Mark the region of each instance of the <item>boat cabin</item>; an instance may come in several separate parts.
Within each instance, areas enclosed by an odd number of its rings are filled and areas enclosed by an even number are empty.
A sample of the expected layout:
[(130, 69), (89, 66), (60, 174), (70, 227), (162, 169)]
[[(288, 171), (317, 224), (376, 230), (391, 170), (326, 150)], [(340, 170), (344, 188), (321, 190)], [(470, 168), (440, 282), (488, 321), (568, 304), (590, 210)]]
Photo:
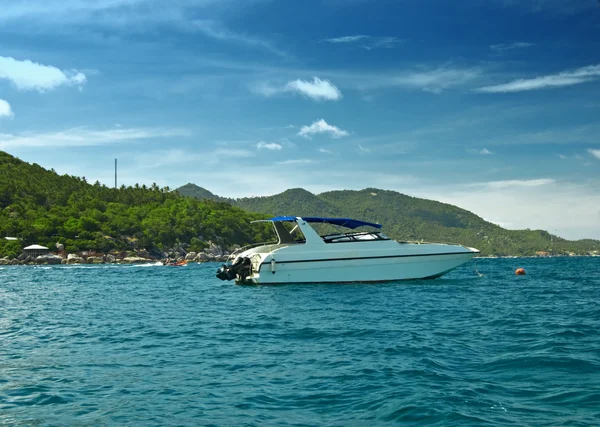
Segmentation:
[[(391, 240), (380, 231), (339, 232), (339, 228), (355, 229), (359, 227), (370, 227), (378, 229), (382, 227), (380, 224), (372, 223), (346, 218), (301, 217), (281, 216), (256, 222), (271, 221), (278, 239), (277, 244), (300, 244), (309, 243), (313, 244), (323, 243), (327, 244), (336, 243), (370, 241)], [(316, 224), (325, 224), (328, 231), (337, 230), (332, 233), (319, 234), (310, 224)]]

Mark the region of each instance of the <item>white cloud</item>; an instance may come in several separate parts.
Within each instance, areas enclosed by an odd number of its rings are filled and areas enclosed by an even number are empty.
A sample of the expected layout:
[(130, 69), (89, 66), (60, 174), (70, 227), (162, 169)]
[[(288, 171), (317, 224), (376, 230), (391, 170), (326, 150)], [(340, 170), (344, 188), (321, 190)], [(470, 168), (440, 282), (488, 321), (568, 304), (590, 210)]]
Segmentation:
[(328, 124), (325, 120), (321, 119), (312, 123), (310, 126), (303, 126), (298, 134), (300, 136), (310, 139), (312, 135), (324, 133), (330, 134), (332, 138), (341, 138), (349, 135), (348, 132), (337, 127)]
[[(231, 7), (231, 3), (238, 3), (234, 6), (241, 7), (243, 2), (232, 0), (179, 0), (172, 2), (149, 0), (63, 0), (59, 2), (44, 0), (12, 0), (3, 2), (0, 17), (0, 21), (9, 22), (13, 21), (22, 25), (33, 22), (39, 25), (61, 23), (62, 25), (86, 23), (90, 22), (96, 25), (131, 26), (149, 23), (164, 23), (177, 24), (187, 16), (194, 15), (189, 12), (208, 7)], [(248, 0), (243, 3), (252, 3), (252, 0)]]
[[(336, 81), (341, 88), (348, 88), (362, 92), (390, 88), (400, 88), (414, 90), (421, 90), (433, 93), (440, 93), (444, 90), (469, 84), (480, 78), (483, 69), (476, 67), (464, 68), (445, 66), (438, 67), (414, 67), (410, 69), (398, 70), (388, 70), (380, 72), (351, 72), (331, 71), (321, 72), (329, 78)], [(373, 99), (371, 94), (363, 94), (363, 98), (370, 101)], [(272, 90), (269, 96), (273, 94), (273, 86), (266, 86), (266, 91)], [(265, 90), (265, 86), (259, 89)]]
[(509, 50), (520, 49), (535, 46), (535, 44), (534, 43), (524, 42), (513, 42), (515, 43), (504, 44), (500, 44), (490, 45), (490, 49), (498, 53)]
[(541, 179), (521, 180), (513, 180), (493, 181), (484, 183), (480, 183), (472, 184), (472, 186), (476, 186), (485, 187), (491, 189), (515, 188), (524, 187), (536, 187), (551, 184), (555, 182), (555, 180), (546, 178)]
[(298, 79), (287, 83), (286, 88), (287, 90), (296, 92), (315, 100), (339, 100), (342, 96), (341, 91), (328, 80), (322, 80), (317, 77), (314, 77), (312, 82)]
[(282, 165), (301, 164), (309, 164), (313, 162), (311, 159), (292, 159), (294, 160), (289, 160), (277, 162), (277, 164)]
[(600, 159), (600, 150), (598, 149), (588, 149), (588, 151), (590, 154), (598, 159)]
[(179, 137), (186, 137), (190, 136), (190, 132), (183, 129), (138, 128), (121, 129), (96, 130), (80, 127), (57, 132), (41, 133), (25, 133), (20, 135), (4, 134), (0, 134), (0, 149), (27, 147), (56, 147), (79, 146), (91, 146), (115, 143), (123, 143), (149, 139)]
[(278, 49), (269, 41), (250, 35), (236, 32), (227, 28), (222, 24), (216, 21), (208, 20), (195, 20), (193, 23), (193, 27), (208, 37), (222, 41), (230, 42), (252, 47), (260, 48), (282, 57), (288, 56), (286, 53)]
[(258, 150), (265, 149), (275, 151), (281, 150), (283, 148), (281, 144), (275, 143), (267, 143), (262, 141), (258, 143), (257, 142), (256, 146)]
[(76, 70), (61, 70), (53, 66), (39, 64), (28, 60), (20, 61), (10, 57), (4, 57), (0, 56), (0, 79), (5, 79), (11, 81), (18, 89), (25, 90), (35, 90), (42, 92), (54, 89), (60, 86), (76, 86), (80, 88), (87, 82), (86, 75)]
[(404, 73), (391, 78), (390, 83), (397, 86), (402, 86), (412, 88), (417, 88), (434, 93), (439, 93), (443, 90), (451, 87), (464, 84), (478, 77), (482, 72), (478, 69), (463, 69), (439, 68), (433, 70)]
[(320, 148), (319, 151), (320, 153), (331, 154), (332, 154), (332, 151), (324, 148)]
[[(446, 89), (463, 86), (479, 79), (482, 74), (482, 69), (478, 67), (464, 68), (445, 65), (436, 67), (416, 66), (408, 69), (392, 70), (387, 70), (379, 72), (357, 71), (320, 71), (329, 78), (335, 80), (339, 87), (357, 90), (362, 92), (389, 88), (399, 88), (415, 90), (421, 90), (434, 93), (439, 93)], [(362, 97), (369, 101), (373, 99), (370, 93)], [(267, 90), (272, 88), (267, 85)]]
[(11, 108), (10, 104), (6, 101), (2, 99), (0, 99), (0, 117), (13, 117), (14, 115)]
[(264, 96), (273, 96), (282, 93), (297, 93), (317, 101), (324, 100), (338, 100), (342, 98), (342, 94), (340, 90), (328, 80), (323, 80), (314, 76), (313, 81), (297, 80), (291, 81), (282, 86), (275, 86), (267, 84), (262, 84), (255, 87), (254, 91)]
[(353, 35), (351, 36), (345, 36), (327, 39), (323, 40), (332, 43), (350, 43), (369, 38), (369, 36), (365, 35)]
[(537, 77), (529, 79), (519, 79), (508, 83), (483, 87), (476, 89), (477, 92), (494, 93), (502, 93), (526, 91), (548, 88), (569, 86), (589, 82), (600, 78), (600, 64), (583, 67), (570, 71), (566, 71), (556, 74)]
[(395, 46), (395, 45), (403, 42), (403, 40), (391, 36), (377, 37), (362, 35), (352, 35), (350, 36), (345, 36), (326, 39), (322, 41), (337, 44), (347, 44), (361, 42), (360, 48), (361, 47), (367, 50), (371, 50), (379, 48), (390, 48)]
[(467, 150), (471, 153), (474, 154), (486, 155), (490, 155), (494, 154), (494, 153), (486, 148), (482, 148), (484, 149), (473, 149)]
[(49, 2), (45, 0), (29, 0), (25, 1), (19, 0), (12, 0), (3, 6), (3, 19), (17, 19), (34, 16), (47, 17), (50, 15), (71, 15), (84, 12), (103, 12), (123, 6), (127, 3), (132, 5), (136, 3), (141, 3), (144, 1), (110, 0), (98, 0), (91, 2), (84, 0), (66, 0), (56, 3)]
[(366, 153), (371, 153), (371, 150), (368, 148), (363, 147), (361, 144), (358, 144), (358, 148), (359, 148), (361, 152)]
[(74, 35), (79, 38), (86, 37), (103, 42), (110, 41), (118, 41), (121, 33), (136, 33), (155, 32), (166, 27), (185, 33), (199, 32), (213, 39), (268, 51), (282, 57), (288, 57), (287, 53), (279, 49), (270, 41), (229, 28), (219, 21), (208, 19), (196, 19), (205, 16), (225, 16), (227, 11), (235, 10), (239, 11), (265, 0), (177, 0), (173, 1), (155, 0), (63, 0), (59, 1), (43, 0), (0, 0), (0, 22), (14, 31), (27, 34), (36, 33), (62, 33)]
[(404, 41), (395, 37), (376, 37), (372, 38), (371, 37), (369, 42), (362, 45), (361, 47), (367, 50), (371, 50), (381, 48), (392, 48), (396, 45), (404, 42)]

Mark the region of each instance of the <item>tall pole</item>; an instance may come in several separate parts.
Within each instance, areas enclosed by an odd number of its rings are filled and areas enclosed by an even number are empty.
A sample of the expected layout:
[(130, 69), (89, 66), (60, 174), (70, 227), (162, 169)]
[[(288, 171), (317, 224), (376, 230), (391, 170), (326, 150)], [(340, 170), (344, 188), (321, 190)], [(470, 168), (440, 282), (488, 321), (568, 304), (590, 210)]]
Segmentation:
[(115, 189), (117, 189), (117, 160), (115, 157)]

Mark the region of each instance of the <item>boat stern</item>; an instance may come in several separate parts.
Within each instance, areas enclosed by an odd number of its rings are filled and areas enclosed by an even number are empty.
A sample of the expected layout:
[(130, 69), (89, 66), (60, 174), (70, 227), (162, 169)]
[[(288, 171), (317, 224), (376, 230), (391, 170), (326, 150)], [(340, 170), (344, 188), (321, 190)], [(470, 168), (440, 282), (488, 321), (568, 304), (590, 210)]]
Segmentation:
[(263, 259), (269, 254), (260, 253), (250, 250), (238, 254), (229, 264), (224, 264), (217, 270), (216, 277), (222, 280), (234, 280), (236, 284), (254, 284), (259, 283), (259, 272)]

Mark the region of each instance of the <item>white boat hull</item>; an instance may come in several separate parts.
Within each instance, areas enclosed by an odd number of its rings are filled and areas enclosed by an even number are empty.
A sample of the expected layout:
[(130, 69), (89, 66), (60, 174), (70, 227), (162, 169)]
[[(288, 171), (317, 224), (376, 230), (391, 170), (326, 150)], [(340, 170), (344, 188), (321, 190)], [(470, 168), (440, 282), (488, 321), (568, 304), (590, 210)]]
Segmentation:
[[(381, 282), (416, 279), (425, 279), (438, 277), (463, 264), (479, 253), (479, 250), (458, 245), (398, 242), (390, 239), (378, 232), (363, 232), (337, 233), (321, 236), (307, 223), (329, 221), (345, 227), (352, 228), (366, 224), (376, 228), (382, 226), (349, 219), (321, 218), (310, 217), (305, 220), (299, 217), (278, 217), (272, 219), (279, 241), (272, 244), (263, 244), (240, 251), (231, 255), (231, 265), (224, 265), (217, 272), (217, 277), (223, 280), (234, 280), (239, 284), (327, 283), (370, 282)], [(304, 239), (296, 239), (281, 225), (283, 221), (294, 222), (301, 231)]]
[(473, 252), (465, 252), (461, 253), (434, 254), (390, 256), (370, 258), (353, 258), (310, 260), (297, 261), (263, 262), (259, 271), (246, 279), (246, 283), (259, 284), (304, 283), (339, 283), (362, 282), (382, 282), (403, 280), (436, 278), (448, 272), (470, 260), (477, 253)]

